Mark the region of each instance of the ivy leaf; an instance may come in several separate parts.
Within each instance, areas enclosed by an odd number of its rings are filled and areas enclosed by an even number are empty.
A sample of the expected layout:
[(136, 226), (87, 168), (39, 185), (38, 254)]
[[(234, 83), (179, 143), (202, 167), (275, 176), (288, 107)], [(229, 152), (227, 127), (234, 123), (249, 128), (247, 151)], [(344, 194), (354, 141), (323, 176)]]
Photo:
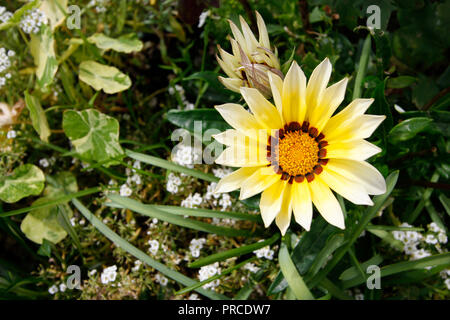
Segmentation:
[(47, 17), (48, 17), (52, 31), (63, 23), (65, 19), (65, 12), (67, 12), (68, 0), (44, 0), (40, 6), (40, 10), (44, 12)]
[(0, 177), (0, 200), (9, 203), (14, 203), (25, 197), (32, 195), (37, 195), (41, 193), (44, 187), (45, 177), (42, 171), (37, 167), (31, 164), (25, 164), (15, 169), (12, 175)]
[[(23, 220), (20, 228), (27, 238), (39, 244), (45, 244), (45, 239), (55, 244), (62, 240), (67, 236), (67, 232), (64, 227), (60, 224), (60, 216), (63, 214), (69, 218), (73, 216), (73, 212), (66, 202), (52, 206), (31, 210)], [(47, 177), (48, 184), (44, 191), (44, 196), (33, 203), (33, 205), (37, 205), (48, 202), (61, 196), (61, 194), (73, 193), (78, 191), (78, 188), (75, 176), (69, 172), (62, 172), (52, 177)]]
[(98, 91), (103, 89), (104, 93), (112, 94), (120, 92), (127, 89), (131, 86), (131, 82), (130, 78), (115, 67), (107, 66), (90, 60), (88, 61), (84, 61), (80, 64), (79, 69), (79, 79), (91, 86)]
[(93, 109), (89, 109), (78, 112), (71, 110), (65, 112), (63, 116), (63, 127), (64, 131), (71, 141), (77, 152), (86, 159), (99, 162), (103, 162), (123, 154), (123, 151), (118, 141), (119, 137), (119, 122), (113, 118)]
[(29, 37), (31, 38), (29, 45), (31, 53), (34, 59), (34, 62), (36, 66), (36, 72), (37, 82), (40, 88), (46, 88), (52, 83), (58, 68), (58, 63), (54, 49), (55, 45), (55, 40), (51, 28), (47, 25), (43, 25), (40, 32), (37, 34), (33, 34)]
[(143, 47), (143, 43), (138, 39), (136, 34), (130, 34), (122, 36), (116, 39), (109, 37), (102, 33), (97, 33), (88, 38), (88, 42), (95, 44), (98, 48), (106, 51), (109, 50), (113, 50), (119, 52), (128, 53), (141, 51)]

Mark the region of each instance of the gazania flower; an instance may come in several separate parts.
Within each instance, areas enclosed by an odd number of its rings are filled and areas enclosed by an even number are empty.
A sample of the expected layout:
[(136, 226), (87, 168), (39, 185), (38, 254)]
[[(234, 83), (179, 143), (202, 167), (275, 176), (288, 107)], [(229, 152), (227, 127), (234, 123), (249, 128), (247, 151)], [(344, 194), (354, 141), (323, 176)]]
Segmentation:
[(257, 89), (241, 87), (240, 91), (252, 113), (246, 111), (240, 104), (225, 104), (216, 107), (224, 119), (234, 128), (216, 135), (215, 139), (227, 147), (217, 159), (215, 163), (241, 168), (221, 179), (215, 192), (228, 192), (240, 188), (240, 199), (245, 199), (262, 192), (260, 204), (261, 216), (267, 228), (274, 219), (282, 234), (286, 232), (291, 220), (292, 211), (297, 223), (309, 230), (313, 213), (312, 203), (329, 224), (345, 229), (344, 217), (339, 204), (331, 189), (355, 204), (366, 205), (373, 205), (369, 195), (384, 194), (386, 189), (384, 177), (371, 165), (364, 161), (382, 150), (364, 139), (369, 137), (386, 116), (370, 115), (364, 114), (374, 99), (356, 99), (340, 112), (332, 116), (345, 97), (347, 78), (327, 87), (332, 68), (329, 60), (325, 59), (313, 72), (308, 82), (300, 67), (294, 62), (291, 66), (284, 81), (275, 74), (269, 73), (269, 79), (275, 106), (264, 97)]
[(258, 12), (256, 12), (259, 35), (259, 40), (256, 39), (245, 20), (240, 15), (240, 22), (242, 29), (242, 33), (232, 21), (229, 21), (234, 38), (230, 40), (233, 54), (228, 53), (218, 46), (218, 48), (221, 58), (216, 56), (218, 62), (223, 70), (230, 78), (219, 77), (219, 80), (229, 89), (239, 93), (240, 87), (248, 87), (255, 88), (261, 91), (266, 97), (270, 97), (271, 93), (270, 86), (267, 74), (269, 70), (283, 77), (280, 68), (280, 64), (277, 57), (277, 53), (272, 51), (270, 44), (266, 27), (262, 18)]

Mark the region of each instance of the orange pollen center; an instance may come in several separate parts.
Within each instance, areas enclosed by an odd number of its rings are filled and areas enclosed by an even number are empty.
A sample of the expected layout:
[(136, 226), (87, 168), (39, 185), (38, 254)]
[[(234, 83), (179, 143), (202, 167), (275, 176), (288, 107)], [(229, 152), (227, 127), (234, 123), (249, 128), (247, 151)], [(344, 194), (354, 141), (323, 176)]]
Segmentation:
[(319, 158), (318, 154), (320, 149), (318, 143), (315, 139), (308, 134), (300, 130), (301, 131), (296, 131), (286, 132), (283, 138), (279, 140), (279, 148), (278, 153), (279, 157), (278, 161), (281, 168), (291, 176), (304, 175), (313, 171), (314, 167), (318, 164)]

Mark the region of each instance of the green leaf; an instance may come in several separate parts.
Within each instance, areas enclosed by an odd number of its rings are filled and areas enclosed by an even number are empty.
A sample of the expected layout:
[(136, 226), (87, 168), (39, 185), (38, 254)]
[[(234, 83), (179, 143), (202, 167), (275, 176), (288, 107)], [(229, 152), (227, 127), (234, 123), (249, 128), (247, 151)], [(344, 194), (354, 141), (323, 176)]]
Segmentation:
[(402, 251), (404, 247), (404, 245), (401, 241), (394, 238), (391, 232), (385, 230), (369, 229), (369, 228), (366, 230), (375, 235), (394, 248), (400, 251)]
[[(74, 237), (74, 232), (72, 229), (69, 221), (73, 214), (71, 208), (67, 205), (68, 199), (64, 202), (51, 206), (46, 206), (31, 210), (22, 221), (21, 226), (22, 232), (31, 240), (42, 245), (44, 238), (55, 244), (64, 239), (67, 235), (68, 230)], [(61, 172), (52, 177), (46, 177), (49, 182), (44, 191), (44, 197), (35, 201), (32, 205), (38, 206), (42, 204), (48, 203), (58, 198), (62, 194), (68, 194), (72, 192), (77, 192), (78, 188), (75, 176), (69, 172)], [(79, 242), (76, 236), (77, 247), (81, 248)], [(60, 221), (62, 217), (64, 220)]]
[(189, 264), (189, 268), (199, 268), (203, 266), (211, 264), (218, 261), (222, 261), (228, 259), (232, 257), (240, 256), (245, 254), (253, 252), (259, 249), (272, 244), (280, 238), (278, 233), (270, 238), (250, 245), (241, 246), (241, 247), (210, 255), (204, 258), (199, 259)]
[(232, 237), (237, 236), (250, 236), (253, 234), (248, 230), (243, 230), (221, 227), (195, 220), (180, 217), (176, 215), (168, 214), (168, 213), (157, 209), (151, 206), (146, 205), (132, 199), (111, 194), (107, 197), (112, 201), (128, 209), (153, 218), (157, 218), (159, 220), (200, 231)]
[(432, 119), (424, 117), (416, 117), (418, 118), (413, 118), (405, 120), (396, 125), (389, 133), (388, 138), (391, 143), (395, 144), (412, 139), (419, 133), (427, 129), (433, 121)]
[[(166, 276), (180, 283), (185, 286), (191, 286), (199, 282), (185, 276), (184, 275), (169, 268), (163, 264), (153, 259), (140, 250), (129, 243), (111, 230), (89, 211), (81, 202), (76, 199), (71, 201), (84, 217), (106, 237), (113, 242), (119, 247), (151, 267), (157, 270)], [(198, 288), (194, 290), (210, 299), (219, 300), (227, 300), (227, 297), (209, 290)]]
[(291, 259), (286, 245), (282, 242), (279, 254), (279, 258), (280, 268), (283, 275), (297, 299), (302, 300), (313, 300), (314, 298), (300, 275)]
[(186, 208), (177, 206), (157, 205), (149, 205), (159, 210), (167, 212), (173, 214), (177, 215), (198, 217), (213, 218), (226, 219), (224, 218), (240, 220), (245, 220), (257, 222), (261, 222), (262, 220), (260, 215), (249, 214), (236, 212), (227, 212), (223, 211), (213, 210), (198, 208)]
[[(53, 206), (49, 207), (32, 210), (28, 213), (26, 217), (22, 220), (21, 227), (22, 232), (27, 236), (27, 238), (39, 244), (42, 244), (44, 239), (56, 244), (67, 236), (67, 233), (59, 223), (58, 219), (59, 211), (59, 206)], [(60, 206), (64, 209), (71, 218), (73, 212), (67, 204), (61, 204)], [(47, 202), (49, 198), (44, 197), (34, 201), (33, 206)]]
[(43, 25), (40, 32), (37, 34), (31, 34), (29, 43), (30, 51), (34, 59), (34, 62), (36, 66), (36, 72), (37, 82), (40, 88), (47, 88), (53, 81), (58, 68), (58, 63), (55, 52), (55, 40), (52, 31), (48, 25)]
[[(358, 270), (355, 266), (352, 266), (340, 274), (339, 278), (340, 280), (345, 281), (355, 278), (360, 276), (360, 272)], [(374, 256), (368, 260), (360, 264), (364, 271), (365, 270), (366, 270), (368, 266), (373, 265), (378, 265), (383, 261), (383, 257), (380, 255), (376, 255)]]
[(117, 39), (109, 37), (102, 33), (97, 33), (86, 39), (91, 43), (95, 44), (98, 48), (106, 51), (113, 50), (119, 52), (128, 53), (141, 51), (143, 47), (143, 44), (134, 33), (121, 36)]
[(11, 175), (3, 176), (0, 177), (0, 200), (9, 203), (14, 203), (25, 197), (32, 195), (39, 195), (42, 191), (44, 187), (45, 177), (43, 172), (37, 167), (31, 164), (25, 164), (15, 169)]
[[(416, 260), (401, 262), (381, 267), (380, 270), (380, 276), (384, 277), (396, 274), (407, 271), (423, 269), (427, 267), (434, 267), (438, 266), (449, 267), (450, 265), (450, 253), (444, 253), (431, 256)], [(360, 276), (359, 277), (343, 282), (342, 284), (344, 288), (348, 288), (356, 286), (361, 284), (367, 281)]]
[(188, 168), (166, 160), (160, 158), (139, 153), (126, 149), (126, 153), (130, 158), (141, 161), (141, 162), (173, 171), (181, 173), (200, 179), (211, 182), (217, 182), (220, 180), (213, 175), (202, 172), (198, 170)]
[[(114, 118), (101, 113), (93, 109), (78, 111), (69, 110), (65, 112), (63, 116), (63, 128), (66, 135), (68, 136), (76, 150), (84, 159), (100, 162), (106, 162), (111, 159), (119, 156), (124, 153), (119, 143), (119, 122)], [(107, 164), (113, 164), (112, 161)]]
[(51, 244), (48, 240), (44, 239), (43, 242), (39, 248), (37, 252), (40, 255), (45, 256), (49, 258), (51, 257)]
[(48, 142), (48, 138), (51, 134), (45, 113), (42, 107), (38, 98), (32, 95), (25, 91), (25, 100), (26, 106), (30, 113), (30, 117), (34, 128), (39, 135), (42, 141)]
[[(166, 114), (168, 121), (177, 126), (185, 129), (192, 133), (197, 133), (197, 131), (203, 133), (209, 129), (215, 129), (221, 132), (231, 128), (223, 119), (216, 109), (196, 109), (194, 110), (171, 110)], [(195, 122), (198, 122), (198, 127), (195, 126)]]
[(129, 77), (114, 67), (108, 66), (98, 63), (94, 61), (83, 61), (79, 67), (79, 79), (91, 86), (98, 91), (103, 89), (104, 92), (110, 94), (118, 93), (127, 89), (131, 86), (131, 81)]
[(410, 76), (398, 76), (400, 77), (393, 78), (389, 78), (387, 81), (387, 87), (390, 88), (404, 88), (408, 87), (418, 80), (417, 79), (417, 78)]
[(439, 197), (439, 199), (443, 206), (447, 214), (450, 216), (450, 199), (443, 194), (440, 194)]

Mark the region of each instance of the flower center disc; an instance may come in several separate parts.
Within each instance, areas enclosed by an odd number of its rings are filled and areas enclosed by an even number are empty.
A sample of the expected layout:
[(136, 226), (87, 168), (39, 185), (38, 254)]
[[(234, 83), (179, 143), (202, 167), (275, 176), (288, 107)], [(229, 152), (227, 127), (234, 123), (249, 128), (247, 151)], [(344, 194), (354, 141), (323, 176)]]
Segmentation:
[(279, 156), (279, 164), (283, 171), (287, 173), (291, 176), (304, 175), (313, 171), (314, 167), (318, 164), (319, 156), (318, 158), (319, 146), (315, 139), (308, 134), (300, 130), (301, 131), (296, 131), (286, 132), (283, 138), (279, 140), (279, 148), (278, 152)]

